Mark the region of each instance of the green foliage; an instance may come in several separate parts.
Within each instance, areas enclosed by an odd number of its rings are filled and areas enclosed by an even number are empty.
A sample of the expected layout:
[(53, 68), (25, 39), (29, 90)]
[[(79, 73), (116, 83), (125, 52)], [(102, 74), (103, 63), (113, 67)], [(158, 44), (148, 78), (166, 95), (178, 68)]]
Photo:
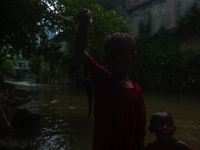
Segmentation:
[(36, 74), (34, 75), (39, 76), (39, 72), (41, 64), (42, 58), (35, 55), (32, 57), (33, 58), (29, 60), (29, 64), (28, 65), (30, 69), (30, 73), (32, 74)]
[(107, 11), (105, 11), (103, 7), (98, 4), (94, 2), (84, 0), (82, 1), (77, 1), (67, 0), (63, 1), (60, 1), (60, 4), (65, 6), (65, 11), (61, 13), (65, 16), (68, 16), (69, 19), (64, 21), (65, 25), (65, 29), (64, 32), (65, 36), (63, 38), (68, 41), (68, 42), (70, 46), (70, 51), (72, 52), (73, 51), (73, 47), (79, 23), (77, 19), (77, 16), (80, 11), (84, 8), (89, 8), (92, 12), (93, 20), (93, 24), (90, 28), (89, 26), (88, 37), (88, 45), (93, 51), (97, 49), (99, 51), (103, 50), (102, 49), (103, 40), (105, 36), (111, 33), (119, 31), (127, 33), (133, 31), (132, 27), (124, 22), (122, 17), (117, 17), (115, 12), (113, 10)]
[(117, 12), (117, 10), (121, 8), (122, 5), (126, 5), (126, 2), (123, 0), (100, 0), (99, 3), (101, 5), (105, 8), (103, 9), (110, 11), (108, 10), (113, 10)]
[(94, 16), (94, 21), (93, 25), (89, 28), (88, 33), (88, 47), (86, 47), (87, 50), (91, 56), (95, 58), (96, 61), (100, 60), (99, 61), (100, 64), (101, 62), (101, 58), (104, 53), (103, 47), (104, 41), (105, 36), (112, 33), (119, 32), (123, 32), (128, 33), (132, 31), (132, 28), (129, 26), (124, 22), (122, 17), (117, 17), (114, 11), (112, 10), (108, 12), (106, 12), (102, 9), (104, 8), (97, 5), (93, 5), (95, 6), (92, 8), (93, 18)]
[[(2, 22), (0, 25), (1, 30), (0, 39), (0, 65), (2, 61), (8, 57), (12, 57), (14, 54), (18, 54), (21, 52), (24, 58), (28, 59), (37, 51), (35, 51), (38, 44), (38, 37), (43, 38), (47, 38), (45, 31), (47, 27), (49, 30), (54, 29), (54, 26), (60, 18), (60, 15), (48, 8), (55, 5), (53, 0), (49, 0), (45, 2), (38, 0), (0, 0), (0, 22)], [(48, 1), (49, 7), (47, 4)]]
[[(98, 63), (103, 64), (102, 55), (104, 53), (103, 48), (104, 39), (106, 35), (116, 32), (123, 32), (128, 33), (134, 30), (132, 27), (124, 22), (122, 17), (117, 17), (116, 13), (112, 10), (106, 12), (103, 7), (94, 1), (88, 1), (84, 0), (80, 1), (68, 0), (60, 0), (56, 5), (65, 7), (59, 13), (67, 18), (60, 21), (61, 24), (64, 23), (63, 30), (56, 35), (54, 39), (59, 42), (64, 41), (68, 41), (64, 52), (58, 51), (58, 48), (51, 41), (51, 47), (45, 46), (49, 44), (46, 44), (43, 40), (41, 46), (41, 51), (39, 47), (38, 50), (39, 52), (45, 54), (43, 57), (43, 61), (47, 63), (54, 72), (49, 72), (50, 75), (55, 76), (59, 74), (63, 74), (67, 72), (68, 75), (73, 77), (75, 73), (76, 74), (80, 74), (83, 70), (79, 62), (75, 56), (73, 52), (75, 39), (79, 24), (77, 17), (78, 13), (84, 8), (87, 8), (91, 10), (93, 18), (93, 25), (88, 28), (88, 33), (86, 50)], [(41, 75), (44, 75), (44, 69), (41, 70)]]
[(26, 73), (23, 77), (26, 79), (30, 79), (36, 81), (37, 81), (37, 76), (35, 74), (31, 73), (27, 74)]
[(62, 46), (58, 43), (57, 43), (52, 39), (48, 40), (46, 39), (42, 41), (41, 42), (41, 43), (39, 47), (37, 49), (38, 54), (43, 56), (43, 61), (48, 62), (52, 63), (51, 64), (51, 67), (54, 67), (55, 65), (55, 61), (59, 61), (61, 58), (63, 54), (61, 51), (59, 51), (61, 47)]
[(143, 22), (143, 21), (139, 23), (139, 35), (145, 34), (146, 33), (150, 33), (151, 29), (151, 16), (150, 12), (145, 12), (148, 14), (148, 18), (146, 22)]
[(200, 50), (189, 52), (186, 54), (181, 53), (180, 48), (181, 43), (182, 44), (183, 40), (187, 38), (188, 32), (193, 34), (200, 32), (200, 20), (197, 18), (200, 18), (200, 7), (199, 9), (196, 1), (177, 22), (177, 27), (169, 29), (167, 29), (161, 26), (156, 33), (151, 36), (149, 30), (150, 21), (144, 22), (139, 24), (140, 30), (140, 35), (136, 39), (136, 48), (139, 54), (138, 58), (136, 62), (132, 67), (130, 72), (131, 78), (144, 88), (148, 88), (151, 89), (155, 88), (164, 89), (168, 89), (173, 90), (173, 88), (179, 89), (180, 85), (183, 81), (182, 79), (186, 79), (188, 80), (191, 76), (195, 79), (199, 79), (200, 73), (199, 69), (200, 63)]
[(185, 11), (185, 15), (181, 17), (181, 18), (177, 20), (177, 25), (179, 26), (178, 30), (180, 34), (187, 34), (185, 35), (193, 33), (196, 30), (200, 30), (200, 10), (198, 6), (199, 6), (199, 4), (196, 0), (193, 5), (188, 9)]
[[(119, 31), (127, 33), (134, 31), (132, 27), (124, 22), (122, 17), (117, 17), (116, 13), (110, 7), (105, 10), (99, 3), (106, 5), (108, 3), (113, 3), (114, 1), (90, 0), (56, 0), (58, 1), (50, 0), (43, 1), (37, 0), (0, 0), (0, 21), (5, 23), (0, 25), (2, 31), (0, 35), (0, 66), (7, 57), (12, 58), (13, 55), (21, 53), (24, 59), (29, 59), (33, 58), (30, 63), (31, 73), (43, 75), (53, 78), (58, 75), (65, 74), (72, 75), (76, 72), (80, 72), (83, 71), (73, 53), (74, 43), (79, 24), (77, 17), (78, 13), (84, 8), (88, 8), (92, 11), (93, 19), (93, 24), (88, 31), (88, 38), (86, 50), (101, 64), (102, 60), (103, 48), (103, 41), (105, 36), (114, 32), (119, 32)], [(60, 33), (54, 39), (48, 39), (46, 32), (48, 30)], [(67, 41), (67, 53), (60, 51), (60, 41)], [(41, 62), (42, 66), (39, 71), (39, 64)], [(38, 43), (38, 37), (40, 37), (40, 46)], [(45, 70), (49, 70), (48, 72), (44, 72)]]
[(7, 77), (12, 77), (17, 74), (15, 70), (14, 71), (14, 66), (13, 61), (12, 61), (8, 59), (6, 59), (0, 67), (0, 75), (5, 75)]

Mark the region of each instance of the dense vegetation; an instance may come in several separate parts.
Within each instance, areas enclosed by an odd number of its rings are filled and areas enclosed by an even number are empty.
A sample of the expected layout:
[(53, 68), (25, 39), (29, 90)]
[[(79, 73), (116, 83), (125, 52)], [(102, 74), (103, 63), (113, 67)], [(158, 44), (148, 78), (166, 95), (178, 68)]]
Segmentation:
[[(4, 74), (5, 75), (8, 77), (12, 77), (12, 76), (17, 74), (18, 73), (14, 70), (14, 66), (13, 61), (9, 60), (11, 59), (6, 59), (6, 61), (5, 59), (0, 67), (0, 75)], [(0, 76), (1, 79), (3, 77), (1, 76)]]
[[(31, 73), (28, 77), (33, 77), (41, 82), (66, 83), (66, 79), (71, 77), (71, 80), (77, 81), (81, 78), (76, 74), (81, 74), (82, 68), (79, 62), (74, 55), (73, 51), (74, 41), (79, 23), (78, 24), (77, 15), (83, 8), (87, 8), (92, 11), (93, 19), (93, 25), (89, 27), (87, 45), (86, 49), (91, 56), (101, 65), (108, 69), (102, 57), (103, 51), (103, 43), (104, 37), (108, 34), (119, 31), (129, 33), (133, 31), (132, 27), (124, 22), (122, 17), (118, 17), (115, 10), (119, 5), (123, 5), (123, 0), (111, 0), (107, 1), (103, 0), (56, 0), (46, 0), (48, 4), (43, 1), (37, 0), (23, 0), (19, 1), (7, 0), (0, 1), (1, 14), (4, 24), (1, 24), (2, 31), (0, 45), (0, 64), (2, 65), (3, 61), (8, 59), (6, 57), (12, 58), (13, 54), (21, 53), (23, 57), (30, 60), (29, 64)], [(200, 32), (200, 10), (196, 1), (186, 12), (184, 16), (180, 17), (175, 28), (168, 29), (161, 27), (154, 35), (150, 34), (151, 28), (151, 14), (148, 13), (149, 18), (147, 22), (141, 22), (139, 25), (140, 33), (136, 40), (136, 46), (139, 56), (136, 62), (131, 66), (130, 73), (130, 78), (141, 86), (142, 88), (153, 89), (178, 90), (181, 84), (185, 81), (194, 90), (198, 90), (200, 72), (198, 68), (200, 64), (200, 50), (191, 50), (184, 53), (179, 49), (181, 45), (188, 36), (192, 36)], [(58, 33), (53, 39), (48, 39), (47, 32), (50, 31)], [(3, 7), (9, 4), (11, 4), (11, 7)], [(40, 37), (40, 44), (38, 44), (38, 37)], [(60, 49), (62, 44), (62, 51)], [(191, 83), (192, 80), (196, 82)]]
[(179, 90), (181, 85), (185, 82), (191, 90), (199, 90), (199, 81), (200, 73), (199, 69), (200, 63), (200, 46), (198, 50), (191, 49), (183, 53), (180, 48), (186, 38), (195, 36), (200, 34), (200, 10), (198, 6), (198, 2), (195, 2), (189, 9), (185, 11), (185, 15), (181, 17), (177, 20), (177, 26), (173, 28), (169, 29), (162, 27), (155, 33), (152, 35), (150, 34), (151, 24), (151, 16), (149, 13), (149, 19), (145, 22), (141, 22), (139, 26), (140, 31), (140, 35), (136, 39), (136, 47), (139, 54), (138, 60), (132, 67), (130, 74), (133, 80), (134, 80), (144, 88), (151, 89)]
[(56, 5), (51, 0), (47, 1), (49, 5), (42, 1), (38, 0), (0, 0), (0, 14), (1, 22), (0, 26), (1, 30), (0, 37), (0, 65), (7, 57), (12, 58), (14, 54), (22, 53), (23, 57), (27, 59), (31, 58), (32, 54), (40, 53), (37, 51), (38, 41), (39, 36), (41, 40), (47, 38), (45, 31), (48, 27), (49, 30), (55, 30), (54, 26), (57, 24), (61, 17), (54, 11), (50, 10), (50, 6)]
[[(1, 64), (8, 57), (12, 59), (12, 55), (21, 53), (25, 59), (31, 59), (30, 64), (31, 70), (30, 68), (31, 73), (40, 77), (39, 81), (45, 82), (49, 81), (60, 80), (69, 76), (74, 76), (74, 73), (80, 73), (81, 69), (80, 64), (74, 55), (73, 52), (74, 41), (79, 23), (78, 24), (77, 15), (83, 8), (87, 8), (91, 10), (93, 15), (94, 25), (89, 29), (88, 46), (87, 51), (90, 51), (91, 55), (102, 61), (98, 56), (104, 52), (102, 52), (103, 38), (108, 34), (119, 31), (128, 33), (134, 29), (125, 23), (122, 17), (117, 17), (116, 13), (111, 8), (115, 5), (107, 5), (111, 1), (93, 0), (89, 1), (85, 0), (56, 0), (58, 1), (50, 0), (43, 1), (37, 0), (29, 0), (15, 1), (11, 0), (5, 1), (4, 0), (0, 2), (1, 10), (2, 22), (6, 23), (0, 27), (4, 30), (0, 43), (0, 50), (1, 48), (0, 56)], [(53, 39), (48, 39), (47, 33), (50, 31), (56, 32), (57, 36)], [(60, 49), (63, 42), (67, 43), (61, 52)], [(99, 3), (105, 6), (109, 6), (105, 10)], [(4, 7), (9, 5), (10, 3), (11, 7)]]

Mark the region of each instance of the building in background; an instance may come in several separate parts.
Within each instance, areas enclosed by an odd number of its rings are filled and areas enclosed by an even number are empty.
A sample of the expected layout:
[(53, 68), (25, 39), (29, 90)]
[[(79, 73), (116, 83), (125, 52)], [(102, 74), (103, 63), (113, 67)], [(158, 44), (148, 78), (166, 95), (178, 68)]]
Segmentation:
[[(126, 0), (126, 4), (122, 6), (121, 7), (121, 14), (126, 22), (132, 26), (133, 26), (134, 30), (131, 34), (131, 36), (137, 37), (139, 33), (139, 24), (142, 20), (144, 22), (148, 20), (148, 16), (147, 12), (150, 12), (152, 20), (151, 21), (151, 33), (154, 33), (162, 26), (166, 28), (172, 28), (176, 26), (176, 21), (180, 16), (184, 15), (184, 11), (192, 5), (192, 4), (195, 0)], [(199, 2), (200, 4), (200, 0), (197, 0)]]
[[(23, 58), (21, 54), (15, 54), (13, 58), (15, 59), (13, 61), (14, 65), (14, 69), (18, 72), (16, 73), (23, 72), (21, 73), (25, 72), (28, 72), (29, 74), (30, 70), (30, 69), (28, 65), (28, 61)], [(58, 33), (48, 30), (48, 28), (44, 28), (46, 29), (45, 31), (48, 37), (48, 39), (50, 39), (54, 38), (54, 36)], [(40, 44), (41, 40), (40, 36), (39, 38), (38, 36), (38, 44)]]

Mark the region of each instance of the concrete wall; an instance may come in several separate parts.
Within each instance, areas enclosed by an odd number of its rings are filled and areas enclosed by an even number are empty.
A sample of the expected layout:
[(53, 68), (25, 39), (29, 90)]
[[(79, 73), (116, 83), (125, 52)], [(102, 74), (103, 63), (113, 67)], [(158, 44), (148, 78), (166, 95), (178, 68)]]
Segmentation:
[[(134, 30), (131, 34), (131, 36), (137, 37), (139, 33), (139, 28), (138, 26), (141, 21), (147, 21), (148, 16), (146, 12), (150, 12), (151, 14), (152, 19), (151, 28), (151, 33), (155, 33), (159, 28), (160, 26), (164, 26), (166, 28), (171, 28), (176, 26), (176, 21), (179, 17), (183, 15), (185, 10), (190, 7), (194, 0), (126, 0), (126, 5), (122, 6), (122, 10), (121, 14), (126, 22), (132, 26), (133, 26)], [(200, 0), (197, 1), (200, 3)]]

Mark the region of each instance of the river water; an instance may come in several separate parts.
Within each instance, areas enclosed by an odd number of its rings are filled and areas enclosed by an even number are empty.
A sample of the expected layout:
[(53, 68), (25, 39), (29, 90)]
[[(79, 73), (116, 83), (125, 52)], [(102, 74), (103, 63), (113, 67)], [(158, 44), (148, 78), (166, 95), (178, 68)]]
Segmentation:
[[(31, 150), (92, 150), (92, 142), (94, 122), (93, 116), (92, 114), (86, 127), (85, 124), (88, 113), (88, 107), (86, 94), (84, 92), (83, 88), (63, 85), (45, 84), (37, 84), (25, 82), (11, 82), (15, 84), (16, 88), (25, 90), (31, 92), (31, 96), (32, 100), (20, 107), (25, 108), (34, 113), (37, 113), (41, 115), (41, 120), (27, 124), (20, 128), (22, 134), (26, 139), (30, 140), (31, 146)], [(180, 97), (179, 93), (148, 92), (144, 91), (144, 97), (147, 113), (147, 134), (145, 138), (146, 143), (156, 138), (155, 136), (148, 131), (148, 126), (151, 115), (158, 110), (165, 110), (169, 112), (174, 119), (175, 124), (177, 128), (174, 137), (179, 139), (189, 144), (196, 149), (200, 149), (200, 93), (189, 93)]]

